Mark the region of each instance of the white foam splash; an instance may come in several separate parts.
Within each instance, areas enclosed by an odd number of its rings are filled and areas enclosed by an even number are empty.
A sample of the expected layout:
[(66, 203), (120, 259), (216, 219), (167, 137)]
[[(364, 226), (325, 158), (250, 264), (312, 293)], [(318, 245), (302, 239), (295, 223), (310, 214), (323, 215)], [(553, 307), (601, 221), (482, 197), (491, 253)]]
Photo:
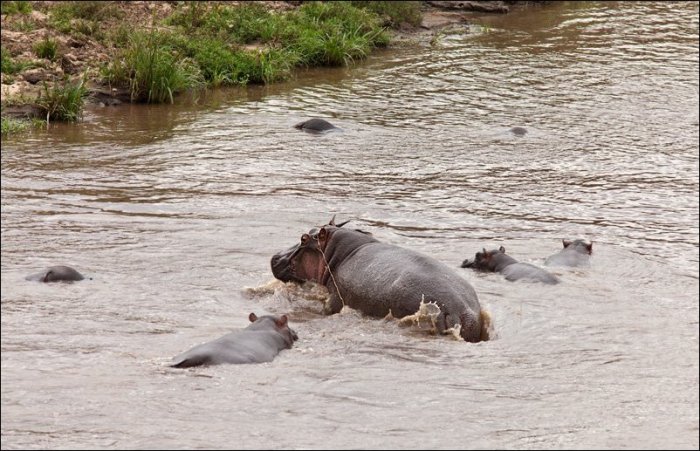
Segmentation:
[[(399, 325), (403, 326), (408, 325), (415, 326), (422, 330), (427, 330), (433, 334), (437, 334), (437, 319), (441, 312), (440, 308), (436, 302), (425, 302), (425, 298), (422, 294), (418, 310), (414, 314), (406, 316), (398, 320)], [(455, 324), (454, 326), (443, 331), (443, 334), (449, 335), (458, 340), (463, 340), (460, 334), (461, 324)], [(388, 321), (395, 319), (390, 311), (384, 319)]]
[(274, 279), (264, 284), (256, 287), (244, 287), (244, 292), (251, 297), (256, 297), (276, 294), (277, 293), (284, 295), (289, 299), (296, 298), (302, 298), (308, 300), (326, 302), (330, 296), (325, 286), (312, 282), (307, 282), (300, 284), (293, 282), (284, 282)]
[(405, 316), (399, 320), (399, 325), (411, 325), (419, 327), (420, 329), (424, 329), (428, 328), (431, 333), (436, 333), (437, 329), (436, 325), (438, 315), (442, 312), (436, 302), (425, 302), (424, 295), (422, 295), (418, 310), (414, 314)]

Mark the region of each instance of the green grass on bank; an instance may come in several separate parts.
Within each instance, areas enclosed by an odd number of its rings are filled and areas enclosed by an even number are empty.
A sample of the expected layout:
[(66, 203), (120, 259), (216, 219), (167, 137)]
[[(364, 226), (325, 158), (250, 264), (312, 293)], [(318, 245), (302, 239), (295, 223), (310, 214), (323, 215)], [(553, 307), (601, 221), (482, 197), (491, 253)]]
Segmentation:
[(82, 117), (82, 113), (84, 104), (84, 100), (88, 93), (86, 86), (85, 88), (86, 76), (76, 82), (55, 83), (49, 87), (44, 81), (42, 93), (36, 101), (36, 105), (43, 111), (46, 116), (47, 123), (51, 121), (60, 121), (75, 122)]
[[(77, 122), (82, 116), (84, 100), (88, 92), (85, 86), (86, 76), (82, 78), (75, 82), (65, 81), (49, 85), (44, 82), (41, 95), (33, 102), (43, 113), (43, 119), (36, 118), (32, 119), (17, 118), (2, 116), (2, 137), (22, 132), (34, 127), (46, 126), (50, 121)], [(4, 98), (2, 106), (6, 105)]]
[(363, 8), (376, 14), (385, 19), (387, 25), (394, 28), (398, 28), (404, 23), (408, 24), (415, 27), (421, 25), (422, 17), (420, 6), (421, 1), (352, 1), (351, 4), (356, 7)]
[(31, 3), (28, 1), (2, 1), (0, 4), (0, 14), (5, 15), (22, 14), (26, 15), (31, 13), (32, 9)]
[(38, 58), (44, 58), (53, 61), (57, 59), (58, 53), (57, 51), (58, 47), (56, 40), (51, 38), (47, 36), (45, 38), (34, 45), (34, 51)]
[[(60, 60), (60, 46), (55, 39), (62, 33), (77, 38), (79, 42), (99, 41), (108, 47), (114, 56), (99, 70), (103, 80), (113, 86), (129, 88), (133, 102), (172, 102), (177, 94), (188, 90), (226, 85), (267, 84), (289, 79), (298, 67), (348, 66), (367, 57), (373, 49), (387, 45), (390, 38), (388, 28), (420, 24), (420, 1), (391, 2), (345, 1), (323, 2), (305, 2), (298, 8), (285, 11), (274, 11), (262, 2), (241, 2), (236, 5), (195, 1), (169, 2), (173, 12), (163, 21), (158, 21), (154, 12), (151, 27), (139, 27), (123, 21), (124, 13), (117, 1), (65, 1), (38, 8), (48, 14), (47, 26), (54, 32), (33, 44), (33, 50), (38, 57), (54, 62)], [(80, 119), (87, 90), (85, 76), (80, 82), (45, 84), (36, 104), (44, 111), (47, 121), (75, 121)], [(2, 72), (6, 82), (37, 63), (14, 59), (3, 47), (2, 52)], [(22, 14), (12, 22), (16, 30), (25, 23), (18, 20), (25, 17), (31, 26), (32, 3), (21, 1), (2, 1), (3, 14)], [(32, 122), (2, 117), (3, 136), (26, 129)]]
[(51, 7), (49, 18), (49, 24), (53, 29), (78, 39), (92, 38), (104, 42), (107, 38), (105, 31), (103, 22), (108, 19), (113, 18), (119, 19), (123, 17), (123, 13), (118, 7), (114, 1), (62, 1)]
[[(367, 57), (374, 48), (388, 45), (389, 38), (381, 17), (369, 7), (358, 8), (350, 2), (307, 2), (294, 11), (275, 12), (258, 3), (245, 3), (235, 6), (197, 2), (183, 2), (166, 21), (167, 30), (155, 27), (148, 32), (119, 33), (126, 45), (102, 71), (104, 79), (112, 85), (130, 88), (133, 102), (172, 102), (173, 96), (179, 92), (200, 87), (256, 83), (271, 83), (288, 79), (297, 67), (346, 66)], [(414, 2), (384, 2), (389, 3), (418, 3)]]
[(3, 47), (0, 50), (0, 71), (4, 74), (11, 75), (16, 74), (20, 72), (33, 66), (33, 64), (29, 62), (15, 59), (11, 56), (9, 51)]
[(30, 122), (26, 120), (22, 120), (4, 117), (1, 117), (1, 132), (2, 136), (8, 136), (6, 135), (17, 133), (27, 129), (30, 125)]

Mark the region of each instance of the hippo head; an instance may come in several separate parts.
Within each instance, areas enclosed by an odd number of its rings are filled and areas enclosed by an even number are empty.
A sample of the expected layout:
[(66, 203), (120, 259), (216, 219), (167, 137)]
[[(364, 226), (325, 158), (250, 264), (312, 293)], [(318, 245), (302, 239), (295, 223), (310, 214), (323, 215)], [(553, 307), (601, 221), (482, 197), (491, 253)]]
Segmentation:
[(495, 257), (506, 252), (505, 248), (502, 245), (499, 249), (495, 249), (488, 251), (484, 248), (481, 252), (477, 252), (472, 260), (468, 259), (464, 260), (461, 266), (463, 268), (472, 268), (476, 270), (487, 271), (496, 271), (497, 262)]
[(588, 243), (581, 239), (577, 239), (572, 241), (571, 240), (563, 239), (562, 242), (565, 249), (569, 248), (574, 250), (580, 253), (591, 255), (592, 253), (592, 242)]
[(335, 215), (327, 225), (313, 228), (307, 233), (301, 235), (300, 242), (286, 250), (275, 254), (270, 261), (273, 274), (276, 278), (284, 282), (292, 281), (300, 283), (310, 280), (322, 282), (327, 265), (324, 253), (332, 235), (335, 229), (342, 227), (346, 222), (336, 225), (334, 221)]
[(368, 233), (358, 230), (341, 229), (348, 221), (335, 225), (334, 217), (327, 225), (316, 227), (301, 235), (300, 242), (284, 251), (279, 252), (272, 257), (271, 264), (273, 275), (278, 279), (284, 282), (293, 281), (299, 283), (306, 281), (314, 281), (325, 285), (329, 275), (329, 271), (349, 253), (353, 251), (357, 246), (374, 239)]
[(288, 319), (287, 315), (276, 316), (266, 315), (259, 317), (254, 313), (252, 311), (249, 315), (249, 319), (252, 324), (248, 327), (252, 329), (268, 329), (272, 327), (275, 331), (282, 335), (288, 348), (292, 347), (294, 341), (298, 340), (298, 336), (295, 331), (288, 326)]

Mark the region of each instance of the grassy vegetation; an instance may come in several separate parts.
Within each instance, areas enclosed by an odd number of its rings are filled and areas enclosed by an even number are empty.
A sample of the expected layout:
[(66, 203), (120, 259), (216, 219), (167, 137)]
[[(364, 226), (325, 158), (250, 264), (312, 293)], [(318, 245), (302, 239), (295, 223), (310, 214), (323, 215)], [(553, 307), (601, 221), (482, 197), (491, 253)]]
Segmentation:
[(38, 128), (43, 126), (47, 123), (43, 121), (35, 119), (21, 119), (6, 117), (3, 116), (1, 119), (1, 133), (3, 137), (13, 134), (23, 132), (31, 128)]
[[(106, 80), (113, 84), (125, 86), (143, 86), (141, 79), (152, 80), (149, 71), (160, 72), (160, 65), (170, 64), (166, 55), (172, 55), (175, 61), (194, 61), (204, 83), (210, 86), (256, 83), (270, 83), (288, 79), (296, 68), (302, 66), (338, 66), (349, 65), (366, 57), (374, 47), (385, 46), (389, 39), (378, 15), (371, 11), (355, 7), (349, 2), (307, 2), (297, 10), (280, 13), (273, 12), (260, 3), (244, 3), (234, 6), (218, 4), (210, 5), (200, 2), (186, 2), (165, 21), (174, 30), (170, 33), (159, 32), (158, 37), (145, 45), (138, 34), (121, 35), (120, 39), (128, 39), (127, 50), (115, 58), (103, 71)], [(186, 76), (178, 77), (189, 82), (179, 85), (167, 82), (162, 85), (169, 88), (170, 95), (147, 96), (144, 89), (133, 90), (135, 100), (152, 102), (170, 100), (172, 93), (198, 86), (196, 71), (187, 65)], [(148, 55), (162, 55), (155, 64), (144, 62), (153, 60)], [(141, 65), (149, 70), (140, 70)]]
[(29, 68), (34, 65), (26, 61), (16, 60), (12, 58), (9, 51), (4, 48), (0, 48), (0, 72), (10, 75), (15, 74)]
[(83, 108), (84, 100), (88, 92), (85, 86), (86, 77), (84, 77), (76, 83), (64, 81), (62, 84), (54, 83), (50, 88), (44, 81), (42, 95), (37, 99), (36, 104), (45, 112), (47, 123), (53, 120), (74, 122), (81, 118)]
[(419, 26), (421, 22), (422, 18), (420, 7), (420, 1), (351, 1), (352, 5), (359, 8), (363, 8), (373, 12), (387, 19), (387, 25), (395, 28), (399, 27), (402, 23), (407, 23), (413, 26)]
[(105, 38), (105, 34), (100, 25), (102, 21), (113, 17), (118, 18), (122, 17), (122, 13), (112, 1), (68, 1), (61, 2), (52, 8), (49, 23), (50, 26), (63, 33), (78, 37), (92, 37), (96, 39), (101, 40)]
[(34, 45), (34, 51), (36, 55), (40, 58), (44, 58), (53, 61), (56, 59), (58, 46), (56, 40), (52, 39), (47, 36), (41, 41), (40, 41)]
[[(163, 8), (154, 8), (150, 27), (116, 20), (124, 17), (122, 2), (102, 1), (64, 1), (36, 6), (48, 13), (48, 27), (54, 30), (53, 35), (67, 34), (82, 41), (98, 40), (114, 57), (99, 70), (103, 80), (112, 86), (129, 88), (132, 102), (172, 102), (178, 93), (207, 86), (240, 85), (251, 83), (272, 83), (290, 78), (298, 67), (347, 66), (367, 57), (373, 49), (387, 45), (390, 37), (386, 27), (397, 28), (405, 23), (416, 25), (420, 23), (420, 2), (360, 1), (304, 2), (299, 8), (276, 12), (263, 2), (168, 2), (171, 13), (164, 21), (156, 20), (157, 12), (163, 12)], [(37, 103), (45, 111), (47, 120), (75, 121), (80, 117), (84, 98), (87, 93), (84, 77), (80, 83), (45, 84)], [(56, 61), (59, 57), (56, 39), (47, 37), (33, 45), (34, 52), (40, 58)], [(28, 62), (16, 61), (2, 48), (2, 73), (11, 76), (31, 66)], [(29, 2), (3, 1), (2, 14), (29, 14), (33, 8)], [(36, 27), (31, 16), (10, 21), (12, 27), (24, 26), (23, 20)]]
[(30, 14), (32, 10), (31, 2), (27, 1), (2, 1), (0, 4), (0, 10), (2, 15), (23, 14)]
[(102, 71), (104, 76), (111, 85), (128, 85), (131, 93), (131, 100), (135, 102), (160, 103), (167, 101), (173, 102), (173, 96), (179, 92), (204, 86), (204, 81), (201, 71), (195, 62), (181, 54), (173, 45), (173, 40), (170, 34), (153, 29), (149, 32), (137, 32), (131, 35), (126, 49)]
[(31, 125), (28, 121), (10, 118), (2, 117), (1, 120), (1, 132), (2, 136), (6, 136), (9, 134), (20, 132), (28, 128)]
[(298, 66), (337, 66), (348, 65), (367, 56), (374, 47), (387, 45), (389, 39), (376, 13), (352, 6), (350, 2), (307, 2), (297, 10), (281, 13), (272, 12), (259, 3), (244, 3), (234, 6), (196, 2), (187, 2), (165, 21), (172, 31), (152, 31), (148, 33), (115, 33), (113, 37), (126, 41), (126, 48), (113, 59), (102, 71), (105, 80), (113, 85), (130, 87), (133, 101), (152, 102), (172, 101), (174, 93), (206, 85), (214, 86), (255, 83), (271, 83), (289, 78)]

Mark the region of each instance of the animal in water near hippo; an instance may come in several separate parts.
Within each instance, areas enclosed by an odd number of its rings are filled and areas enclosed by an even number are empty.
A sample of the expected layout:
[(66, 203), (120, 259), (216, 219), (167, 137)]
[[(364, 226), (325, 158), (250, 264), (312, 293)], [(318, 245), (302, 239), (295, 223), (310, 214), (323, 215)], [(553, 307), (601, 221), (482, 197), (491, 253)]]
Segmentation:
[(590, 257), (592, 253), (592, 242), (587, 242), (581, 239), (572, 240), (562, 239), (563, 247), (559, 252), (548, 257), (545, 261), (545, 265), (550, 266), (586, 267), (590, 265)]
[(79, 281), (84, 279), (84, 276), (74, 269), (67, 266), (52, 266), (42, 272), (30, 275), (25, 278), (27, 280), (46, 282), (69, 281)]
[(326, 314), (338, 313), (346, 305), (374, 317), (386, 317), (389, 313), (396, 318), (402, 318), (417, 313), (425, 303), (439, 306), (439, 312), (435, 311), (435, 329), (441, 333), (449, 333), (457, 329), (461, 337), (468, 342), (477, 342), (487, 338), (486, 329), (489, 315), (482, 310), (476, 292), (466, 280), (446, 265), (426, 255), (397, 246), (380, 242), (366, 232), (341, 227), (347, 223), (335, 224), (333, 218), (328, 225), (313, 228), (301, 236), (300, 242), (286, 250), (276, 253), (271, 260), (272, 272), (277, 279), (286, 282), (314, 281), (326, 286), (331, 295), (323, 308)]
[(483, 252), (477, 252), (473, 260), (468, 259), (464, 260), (461, 266), (463, 268), (471, 268), (482, 271), (489, 272), (501, 272), (508, 281), (524, 280), (537, 281), (549, 284), (555, 284), (559, 283), (559, 279), (554, 275), (541, 268), (531, 264), (518, 261), (505, 253), (505, 249), (502, 245), (500, 248), (489, 251), (483, 248)]
[(267, 315), (259, 317), (254, 313), (250, 313), (249, 318), (251, 324), (244, 329), (232, 332), (216, 340), (199, 345), (175, 357), (170, 367), (183, 368), (202, 365), (211, 365), (227, 363), (240, 364), (270, 362), (282, 349), (291, 349), (294, 341), (298, 339), (297, 333), (288, 326), (288, 319), (286, 315), (278, 316)]
[(306, 132), (317, 133), (334, 130), (341, 130), (327, 121), (322, 119), (314, 118), (297, 124), (293, 127), (302, 130)]

